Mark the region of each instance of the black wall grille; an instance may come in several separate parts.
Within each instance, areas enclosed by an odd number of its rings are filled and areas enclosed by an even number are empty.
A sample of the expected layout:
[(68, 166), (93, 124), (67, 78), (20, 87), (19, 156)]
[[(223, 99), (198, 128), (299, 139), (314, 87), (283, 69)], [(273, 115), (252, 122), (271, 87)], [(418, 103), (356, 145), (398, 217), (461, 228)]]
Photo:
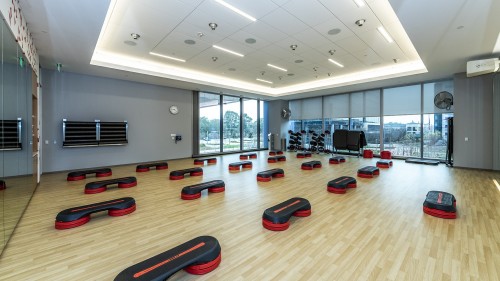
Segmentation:
[(18, 118), (17, 120), (0, 120), (0, 150), (22, 150), (21, 128), (22, 130), (22, 119)]
[(99, 120), (96, 120), (92, 122), (78, 121), (69, 121), (63, 118), (63, 147), (75, 147), (98, 146), (120, 145), (124, 145), (128, 143), (128, 125), (127, 121), (121, 122), (103, 122)]

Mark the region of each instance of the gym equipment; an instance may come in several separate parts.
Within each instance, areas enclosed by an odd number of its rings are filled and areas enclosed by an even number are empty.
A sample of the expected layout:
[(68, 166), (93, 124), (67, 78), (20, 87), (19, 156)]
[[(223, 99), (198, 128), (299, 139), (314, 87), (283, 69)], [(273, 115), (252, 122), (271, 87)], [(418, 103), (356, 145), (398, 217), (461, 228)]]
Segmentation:
[(201, 196), (201, 191), (208, 189), (208, 192), (217, 193), (226, 191), (225, 190), (225, 185), (224, 181), (220, 180), (215, 180), (207, 182), (189, 186), (185, 186), (182, 190), (181, 194), (181, 198), (184, 200), (190, 200), (198, 198), (202, 197)]
[(340, 129), (334, 130), (333, 139), (333, 145), (336, 151), (340, 150), (357, 151), (358, 158), (360, 154), (360, 150), (367, 145), (365, 135), (363, 131), (353, 131)]
[(380, 155), (381, 159), (392, 159), (392, 156), (391, 151), (381, 151)]
[(288, 131), (289, 135), (289, 142), (287, 143), (291, 144), (288, 146), (288, 150), (293, 151), (301, 150), (302, 148), (302, 141), (301, 143), (302, 137), (300, 132), (298, 132), (294, 133), (294, 132), (290, 130)]
[(338, 164), (346, 162), (346, 159), (344, 157), (340, 156), (334, 156), (336, 157), (331, 157), (329, 160), (329, 164)]
[(309, 152), (298, 152), (296, 156), (298, 158), (307, 158), (312, 156), (313, 155)]
[(316, 161), (311, 161), (302, 163), (301, 165), (301, 169), (304, 170), (313, 170), (313, 168), (320, 168), (322, 167), (322, 163), (320, 161), (314, 160)]
[(380, 171), (379, 172), (379, 168), (372, 166), (367, 166), (358, 170), (358, 177), (367, 178), (373, 178), (375, 174), (376, 175), (379, 175)]
[(277, 150), (279, 151), (273, 150), (271, 151), (269, 151), (269, 156), (282, 155), (283, 155), (283, 151)]
[(250, 161), (240, 161), (242, 162), (238, 162), (230, 163), (229, 166), (229, 170), (232, 171), (237, 170), (239, 171), (241, 166), (242, 169), (249, 168), (247, 169), (252, 169), (252, 162)]
[(423, 164), (428, 165), (438, 165), (439, 163), (439, 161), (437, 160), (431, 160), (416, 158), (408, 158), (404, 161), (407, 163)]
[(327, 153), (332, 153), (332, 135), (330, 131), (329, 130), (325, 130), (324, 134), (325, 136), (325, 148), (324, 152)]
[(118, 184), (118, 188), (129, 188), (137, 185), (137, 181), (135, 177), (124, 177), (122, 178), (117, 178), (108, 180), (91, 182), (86, 184), (85, 187), (84, 193), (87, 194), (94, 194), (103, 192), (107, 190), (108, 185)]
[(448, 124), (447, 135), (448, 135), (447, 139), (446, 160), (446, 166), (453, 166), (453, 135), (454, 127), (453, 123), (454, 117), (448, 117), (447, 120)]
[(256, 159), (257, 158), (257, 154), (255, 153), (248, 153), (246, 154), (241, 154), (239, 158), (240, 158), (240, 160)]
[(280, 168), (275, 168), (277, 169), (272, 169), (260, 172), (257, 175), (257, 181), (262, 182), (266, 182), (271, 181), (271, 180), (273, 177), (280, 178), (284, 177), (284, 170)]
[(132, 280), (141, 281), (161, 281), (166, 280), (177, 272), (182, 269), (191, 274), (202, 275), (210, 272), (217, 268), (221, 261), (221, 248), (217, 239), (210, 236), (200, 236), (182, 244), (127, 268), (122, 271), (115, 277), (114, 281), (128, 281)]
[(215, 164), (217, 163), (217, 159), (215, 158), (206, 158), (204, 159), (194, 159), (194, 165), (204, 165), (206, 161), (207, 163), (208, 164)]
[(269, 163), (273, 163), (286, 161), (286, 156), (282, 155), (280, 155), (278, 156), (268, 157), (268, 161), (267, 162)]
[(184, 179), (185, 174), (189, 173), (191, 177), (192, 176), (199, 176), (203, 175), (203, 169), (199, 167), (193, 167), (195, 168), (190, 168), (186, 169), (178, 170), (170, 172), (169, 179), (172, 180), (177, 180)]
[(78, 207), (76, 207), (64, 210), (58, 213), (55, 220), (55, 228), (60, 230), (65, 229), (77, 227), (82, 225), (90, 221), (90, 214), (102, 211), (108, 211), (108, 216), (121, 216), (132, 213), (136, 210), (136, 204), (134, 198), (130, 197), (126, 197), (117, 199)]
[(426, 196), (426, 198), (423, 204), (423, 212), (432, 216), (448, 219), (456, 219), (456, 201), (455, 196), (451, 194), (446, 192), (438, 191), (429, 191)]
[(0, 190), (3, 190), (7, 188), (7, 186), (4, 180), (0, 180)]
[(327, 191), (332, 192), (330, 193), (342, 194), (346, 193), (346, 189), (349, 188), (356, 188), (357, 186), (357, 182), (355, 178), (346, 176), (343, 176), (328, 182), (327, 187)]
[(382, 159), (384, 160), (381, 160), (377, 161), (376, 166), (380, 168), (389, 168), (393, 166), (393, 164), (392, 160)]
[(308, 200), (303, 198), (294, 197), (279, 204), (265, 210), (262, 219), (263, 227), (270, 230), (275, 231), (282, 231), (288, 229), (291, 216), (302, 217), (308, 217), (311, 213), (311, 206)]
[(373, 151), (368, 149), (367, 149), (363, 151), (363, 158), (373, 158)]
[(156, 170), (161, 170), (168, 169), (168, 163), (166, 162), (154, 162), (156, 163), (141, 164), (136, 166), (136, 172), (147, 172), (149, 171), (151, 167), (155, 167)]
[(68, 173), (67, 177), (67, 181), (74, 181), (81, 180), (85, 179), (87, 174), (96, 174), (96, 177), (102, 177), (111, 176), (113, 171), (109, 168), (100, 168), (98, 169), (91, 169), (85, 170), (75, 171)]

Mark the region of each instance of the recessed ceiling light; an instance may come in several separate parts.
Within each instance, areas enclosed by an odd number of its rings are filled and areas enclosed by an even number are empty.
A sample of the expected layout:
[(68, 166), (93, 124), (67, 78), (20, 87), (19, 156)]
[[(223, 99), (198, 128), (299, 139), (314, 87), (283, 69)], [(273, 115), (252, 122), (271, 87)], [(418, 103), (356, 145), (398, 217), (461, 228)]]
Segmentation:
[(220, 0), (214, 0), (218, 3), (233, 11), (246, 18), (250, 20), (255, 22), (256, 20), (257, 19), (253, 17), (244, 12), (237, 8), (229, 4), (224, 1)]
[(218, 27), (217, 23), (210, 23), (208, 24), (211, 29), (214, 30)]
[(239, 57), (244, 57), (244, 55), (233, 51), (227, 49), (216, 45), (213, 45), (214, 48), (230, 53), (234, 55), (241, 56)]
[(334, 55), (336, 51), (337, 50), (330, 50), (328, 52), (330, 55)]
[(136, 33), (132, 33), (130, 34), (133, 39), (136, 40), (140, 38), (140, 35)]
[(304, 61), (300, 59), (293, 61), (296, 63), (301, 63)]
[(218, 59), (218, 57), (214, 56), (212, 58), (213, 63), (214, 61), (215, 63)]
[(365, 6), (365, 2), (362, 0), (353, 0), (356, 5), (360, 8)]
[(138, 44), (135, 42), (130, 40), (126, 40), (125, 42), (124, 40), (124, 44), (126, 44), (130, 46), (135, 46)]
[(274, 83), (270, 81), (257, 78), (256, 80), (262, 82), (270, 84), (272, 84)]
[(340, 63), (332, 59), (329, 59), (327, 60), (342, 68), (345, 66)]
[(244, 41), (249, 44), (253, 44), (256, 43), (256, 39), (252, 38), (248, 38)]
[(366, 21), (365, 19), (360, 19), (356, 21), (355, 24), (359, 26), (360, 27), (362, 27)]
[(196, 44), (196, 41), (189, 39), (188, 39), (184, 41), (185, 44), (192, 45)]
[(387, 31), (386, 32), (385, 28), (382, 26), (378, 27), (377, 29), (380, 33), (386, 40), (389, 43), (395, 42), (394, 41)]
[(281, 67), (276, 66), (271, 64), (267, 64), (267, 66), (277, 69), (282, 71), (287, 72), (287, 69), (285, 69)]
[(290, 48), (294, 51), (296, 50), (298, 46), (295, 44), (291, 45), (290, 44)]
[(330, 35), (335, 35), (340, 33), (341, 31), (341, 29), (337, 28), (335, 28), (328, 31), (329, 36)]
[(183, 59), (173, 57), (160, 54), (152, 52), (149, 52), (150, 55), (152, 55), (168, 59), (177, 61), (182, 62), (187, 62)]

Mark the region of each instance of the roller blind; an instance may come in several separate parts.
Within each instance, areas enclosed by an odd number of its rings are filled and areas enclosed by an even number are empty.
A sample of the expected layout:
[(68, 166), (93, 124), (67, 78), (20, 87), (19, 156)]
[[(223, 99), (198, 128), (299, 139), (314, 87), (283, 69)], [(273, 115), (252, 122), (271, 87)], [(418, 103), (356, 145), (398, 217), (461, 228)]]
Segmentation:
[(371, 91), (359, 92), (350, 94), (350, 117), (375, 117), (380, 116), (380, 90), (373, 90)]
[(342, 95), (337, 95), (325, 96), (323, 100), (323, 106), (324, 118), (336, 118), (349, 117), (349, 94), (340, 94)]
[(421, 113), (421, 88), (420, 84), (416, 85), (384, 89), (383, 106), (384, 115), (413, 115)]
[(302, 104), (302, 100), (292, 100), (290, 101), (289, 102), (289, 106), (291, 113), (291, 119), (294, 120), (299, 120), (303, 118), (301, 118)]
[(454, 93), (454, 86), (452, 80), (446, 80), (448, 81), (443, 81), (424, 84), (424, 114), (443, 113), (449, 113), (454, 111), (454, 105), (449, 109), (441, 109), (437, 108), (434, 104), (434, 99), (435, 95), (443, 91), (447, 91), (453, 95)]
[(322, 117), (322, 98), (320, 97), (316, 97), (314, 98), (303, 99), (302, 102), (302, 110), (301, 119), (321, 119)]

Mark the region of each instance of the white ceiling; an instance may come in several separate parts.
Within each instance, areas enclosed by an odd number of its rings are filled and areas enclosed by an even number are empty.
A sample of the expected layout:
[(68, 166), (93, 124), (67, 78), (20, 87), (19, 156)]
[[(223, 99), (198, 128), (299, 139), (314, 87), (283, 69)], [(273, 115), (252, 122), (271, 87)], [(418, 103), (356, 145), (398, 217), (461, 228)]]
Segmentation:
[[(52, 69), (61, 62), (65, 71), (123, 79), (188, 89), (252, 96), (259, 96), (266, 93), (266, 89), (288, 89), (297, 84), (331, 80), (360, 71), (378, 73), (382, 67), (392, 67), (421, 59), (427, 68), (427, 73), (367, 82), (345, 83), (335, 87), (326, 84), (287, 93), (279, 97), (288, 99), (343, 92), (450, 77), (455, 73), (464, 72), (467, 60), (500, 56), (492, 52), (500, 30), (500, 0), (420, 0), (390, 0), (391, 11), (381, 9), (389, 3), (384, 0), (366, 0), (367, 6), (358, 8), (352, 0), (225, 0), (258, 19), (254, 23), (211, 0), (119, 0), (110, 10), (107, 25), (103, 28), (110, 1), (96, 0), (74, 1), (48, 0), (20, 0), (22, 10), (34, 39), (42, 67)], [(180, 67), (212, 75), (215, 81), (220, 78), (230, 82), (244, 82), (247, 88), (182, 78), (175, 75), (159, 75), (150, 71), (130, 72), (150, 62), (170, 67)], [(133, 59), (133, 67), (125, 67), (126, 71), (89, 65), (96, 46), (100, 50)], [(375, 28), (384, 25), (396, 42), (388, 44)], [(225, 53), (212, 47), (213, 43), (244, 54), (244, 58)], [(185, 64), (153, 56), (148, 53), (153, 52), (185, 59)], [(340, 62), (346, 67), (340, 68), (329, 62), (328, 57)], [(267, 62), (285, 68), (285, 72), (268, 67)], [(360, 28), (354, 22), (358, 19), (366, 19), (366, 23)], [(213, 32), (207, 25), (215, 21), (219, 26)], [(328, 31), (336, 27), (342, 31), (331, 36)], [(129, 36), (132, 32), (141, 34), (137, 41)], [(256, 81), (256, 78), (272, 81), (272, 85)], [(245, 43), (246, 38), (255, 38), (256, 44)], [(195, 45), (184, 44), (184, 40), (195, 40)], [(116, 64), (103, 64), (113, 68), (121, 68)], [(133, 41), (137, 45), (131, 46), (124, 41)], [(298, 46), (294, 52), (290, 47), (293, 43)], [(400, 60), (396, 65), (393, 61), (394, 57)], [(198, 37), (197, 32), (203, 32), (203, 37)], [(389, 16), (395, 12), (396, 20)], [(332, 56), (328, 50), (336, 50)]]

